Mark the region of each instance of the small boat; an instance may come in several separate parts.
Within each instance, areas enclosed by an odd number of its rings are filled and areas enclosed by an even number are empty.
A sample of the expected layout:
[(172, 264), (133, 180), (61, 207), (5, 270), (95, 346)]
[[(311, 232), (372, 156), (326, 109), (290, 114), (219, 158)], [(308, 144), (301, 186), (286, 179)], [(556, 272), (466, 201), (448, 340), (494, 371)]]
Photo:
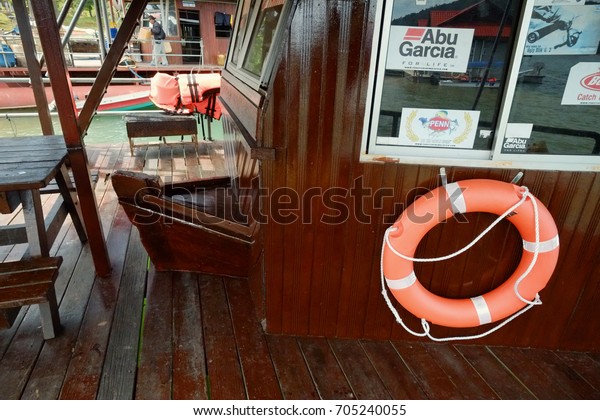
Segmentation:
[(518, 80), (523, 83), (536, 84), (542, 84), (545, 77), (545, 75), (537, 75), (521, 74), (523, 75), (519, 75), (519, 79)]
[[(150, 108), (153, 106), (149, 98), (150, 88), (148, 85), (140, 84), (125, 84), (121, 85), (110, 85), (99, 107), (99, 110), (114, 110), (121, 109), (126, 110)], [(34, 110), (37, 108), (32, 88), (27, 84), (18, 84), (0, 83), (0, 110), (21, 110), (19, 111)], [(91, 85), (73, 85), (72, 90), (78, 111), (82, 108), (86, 98), (90, 91)], [(51, 87), (46, 85), (45, 89), (49, 104), (50, 109), (53, 110), (54, 106), (54, 95)]]
[[(469, 87), (471, 88), (476, 87), (480, 87), (482, 81), (466, 81), (445, 79), (439, 81), (439, 86), (456, 87)], [(494, 79), (489, 79), (485, 82), (484, 87), (489, 88), (497, 88), (500, 84), (498, 80)]]
[(533, 64), (533, 68), (525, 70), (519, 73), (519, 79), (518, 77), (519, 82), (525, 83), (536, 84), (542, 84), (545, 77), (546, 76), (541, 73), (545, 66), (543, 62), (537, 62)]
[[(100, 111), (116, 111), (114, 110), (125, 111), (138, 110), (142, 109), (155, 108), (149, 97), (150, 91), (148, 87), (147, 90), (143, 91), (127, 93), (113, 96), (104, 96), (97, 110)], [(81, 110), (86, 100), (75, 101), (77, 110)]]

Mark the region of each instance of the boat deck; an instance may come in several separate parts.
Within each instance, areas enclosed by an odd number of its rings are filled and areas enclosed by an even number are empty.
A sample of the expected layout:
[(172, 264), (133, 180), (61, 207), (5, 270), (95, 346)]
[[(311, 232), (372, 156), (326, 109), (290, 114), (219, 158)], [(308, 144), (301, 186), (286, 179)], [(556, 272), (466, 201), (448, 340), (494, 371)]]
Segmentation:
[[(223, 150), (218, 143), (201, 142), (198, 150), (186, 145), (139, 148), (131, 158), (126, 140), (122, 144), (108, 148), (88, 147), (89, 159), (100, 175), (95, 189), (113, 268), (112, 276), (103, 279), (95, 277), (89, 247), (81, 244), (70, 222), (64, 225), (50, 253), (64, 258), (56, 285), (63, 330), (57, 338), (45, 342), (42, 338), (37, 307), (23, 307), (12, 329), (0, 331), (0, 399), (397, 399), (600, 399), (600, 353), (588, 353), (470, 345), (266, 335), (255, 312), (246, 280), (186, 273), (159, 273), (154, 270), (139, 239), (118, 202), (110, 181), (110, 174), (116, 169), (140, 170), (161, 175), (165, 181), (224, 174)], [(0, 261), (19, 260), (25, 251), (22, 245), (0, 248)], [(18, 223), (21, 215), (0, 215), (0, 223)], [(51, 206), (54, 196), (46, 195), (46, 205)]]

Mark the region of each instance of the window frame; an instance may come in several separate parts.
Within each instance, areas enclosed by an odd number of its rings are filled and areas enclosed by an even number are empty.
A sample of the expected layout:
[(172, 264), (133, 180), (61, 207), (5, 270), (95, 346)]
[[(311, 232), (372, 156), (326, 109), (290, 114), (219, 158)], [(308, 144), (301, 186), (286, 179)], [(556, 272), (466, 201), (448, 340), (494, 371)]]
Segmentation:
[[(215, 37), (219, 39), (231, 39), (233, 30), (233, 28), (230, 24), (226, 26), (222, 26), (218, 25), (215, 22), (214, 26), (215, 32)], [(215, 14), (218, 13), (222, 13), (220, 12), (215, 12)]]
[(498, 117), (490, 150), (449, 149), (407, 146), (392, 146), (395, 152), (391, 152), (389, 147), (374, 144), (377, 138), (377, 126), (380, 115), (381, 97), (390, 29), (391, 15), (394, 0), (377, 0), (372, 49), (369, 72), (369, 80), (360, 158), (360, 162), (393, 162), (411, 164), (496, 168), (515, 168), (545, 170), (600, 171), (600, 155), (521, 154), (503, 153), (502, 148), (517, 87), (517, 80), (522, 61), (528, 31), (535, 0), (525, 0), (514, 26), (516, 36), (510, 55), (510, 63), (506, 80), (500, 93), (502, 97), (498, 111)]
[[(281, 38), (290, 12), (295, 1), (285, 0), (283, 6), (277, 25), (271, 48), (265, 57), (261, 74), (259, 77), (244, 68), (246, 57), (249, 51), (250, 45), (262, 4), (268, 0), (242, 0), (238, 2), (232, 36), (230, 39), (228, 54), (225, 69), (237, 78), (255, 90), (258, 91), (267, 85), (271, 77), (278, 51), (278, 47), (282, 42)], [(243, 6), (246, 1), (255, 1), (255, 6), (248, 18), (248, 21), (242, 34), (238, 29), (242, 15)], [(243, 43), (237, 57), (237, 63), (233, 63), (232, 59), (237, 42), (238, 36), (243, 36)]]

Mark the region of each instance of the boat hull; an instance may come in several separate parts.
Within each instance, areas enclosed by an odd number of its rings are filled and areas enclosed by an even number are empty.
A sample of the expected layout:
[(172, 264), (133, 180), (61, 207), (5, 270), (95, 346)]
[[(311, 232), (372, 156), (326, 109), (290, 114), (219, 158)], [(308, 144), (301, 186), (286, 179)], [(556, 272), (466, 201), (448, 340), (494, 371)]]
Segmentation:
[[(150, 87), (148, 85), (134, 84), (129, 85), (110, 85), (98, 109), (99, 111), (114, 110), (129, 110), (155, 108), (149, 98)], [(33, 111), (37, 108), (33, 91), (30, 85), (22, 84), (16, 85), (14, 84), (0, 83), (0, 111), (21, 110), (28, 110)], [(85, 100), (91, 89), (91, 85), (73, 85), (72, 90), (76, 102), (77, 110), (81, 109)], [(48, 101), (51, 104), (55, 98), (51, 87), (46, 85), (45, 90)]]

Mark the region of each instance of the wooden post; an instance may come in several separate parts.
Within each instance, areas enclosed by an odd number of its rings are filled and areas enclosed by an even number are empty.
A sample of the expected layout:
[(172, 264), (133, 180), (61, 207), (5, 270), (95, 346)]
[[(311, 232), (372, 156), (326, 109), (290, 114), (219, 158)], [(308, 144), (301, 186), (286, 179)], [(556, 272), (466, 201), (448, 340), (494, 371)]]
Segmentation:
[(103, 278), (110, 274), (111, 268), (94, 192), (87, 163), (87, 158), (78, 121), (75, 102), (72, 92), (72, 86), (66, 66), (54, 8), (52, 0), (37, 0), (31, 2), (31, 7), (37, 26), (50, 78), (61, 125), (81, 206), (83, 217), (94, 262), (96, 273)]
[(41, 66), (36, 56), (35, 43), (28, 16), (25, 2), (27, 0), (13, 0), (13, 7), (19, 29), (27, 64), (29, 76), (30, 78), (43, 135), (53, 135), (54, 131), (53, 127), (47, 99), (42, 78)]
[(33, 256), (40, 256), (49, 257), (49, 245), (48, 238), (44, 222), (44, 217), (40, 194), (40, 190), (24, 190), (20, 192), (26, 231), (29, 242), (29, 253)]

